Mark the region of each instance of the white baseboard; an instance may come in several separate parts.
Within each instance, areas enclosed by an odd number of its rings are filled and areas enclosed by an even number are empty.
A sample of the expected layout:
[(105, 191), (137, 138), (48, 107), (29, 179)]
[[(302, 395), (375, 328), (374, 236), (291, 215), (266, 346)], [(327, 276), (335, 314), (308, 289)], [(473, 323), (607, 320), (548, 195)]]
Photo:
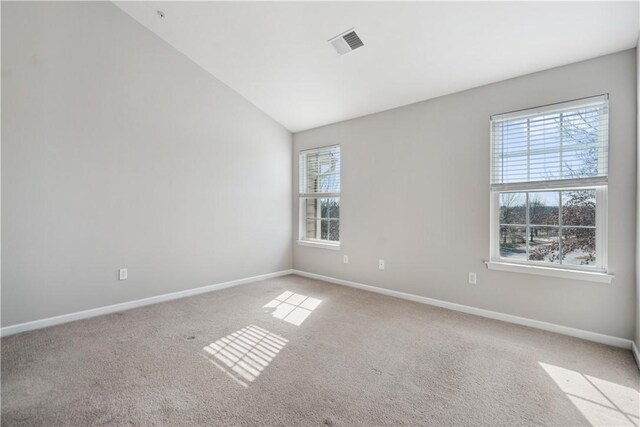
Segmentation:
[(478, 308), (430, 298), (402, 292), (377, 287), (307, 272), (293, 269), (293, 274), (301, 276), (378, 293), (403, 299), (488, 318), (557, 333), (626, 349), (632, 349), (633, 342), (630, 340), (560, 325), (512, 315)]
[(23, 332), (47, 327), (98, 316), (163, 302), (237, 286), (263, 280), (292, 274), (293, 270), (285, 270), (277, 272), (271, 273), (196, 288), (151, 297), (117, 304), (82, 311), (48, 318), (14, 325), (4, 327), (0, 328), (0, 336), (7, 336)]

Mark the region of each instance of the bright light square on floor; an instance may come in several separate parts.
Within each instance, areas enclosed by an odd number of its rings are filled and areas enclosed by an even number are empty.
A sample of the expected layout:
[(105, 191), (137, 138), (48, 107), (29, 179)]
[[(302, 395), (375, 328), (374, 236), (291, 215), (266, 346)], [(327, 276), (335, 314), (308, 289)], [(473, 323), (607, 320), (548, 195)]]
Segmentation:
[(286, 339), (254, 325), (251, 325), (218, 340), (203, 348), (204, 354), (212, 363), (243, 386), (248, 387), (247, 383), (255, 380), (287, 343)]
[(540, 365), (592, 425), (640, 426), (640, 394), (638, 390), (578, 372), (550, 364), (539, 362)]
[(276, 308), (271, 314), (275, 317), (297, 326), (301, 325), (314, 309), (318, 307), (322, 301), (318, 299), (295, 293), (288, 291), (286, 291), (262, 307), (267, 308)]

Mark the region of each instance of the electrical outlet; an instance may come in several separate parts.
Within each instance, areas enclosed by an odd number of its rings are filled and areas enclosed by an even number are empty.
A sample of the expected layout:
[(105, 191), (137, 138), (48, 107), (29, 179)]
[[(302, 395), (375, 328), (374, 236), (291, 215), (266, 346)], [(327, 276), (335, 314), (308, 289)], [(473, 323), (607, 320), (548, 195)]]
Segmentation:
[(379, 270), (384, 270), (385, 268), (385, 261), (383, 260), (379, 260), (379, 266), (378, 264)]
[(119, 280), (126, 280), (128, 277), (128, 270), (125, 268), (119, 270)]
[(343, 262), (344, 264), (348, 264), (349, 263), (349, 259), (348, 255), (344, 255), (343, 258)]
[(473, 284), (473, 285), (477, 284), (477, 278), (476, 273), (472, 272), (469, 272), (468, 275), (468, 284)]

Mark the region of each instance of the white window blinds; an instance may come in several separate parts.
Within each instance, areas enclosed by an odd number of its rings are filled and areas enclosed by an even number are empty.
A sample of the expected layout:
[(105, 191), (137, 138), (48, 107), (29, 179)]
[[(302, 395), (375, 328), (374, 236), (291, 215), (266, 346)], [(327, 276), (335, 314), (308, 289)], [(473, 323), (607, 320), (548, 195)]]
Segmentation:
[(491, 117), (492, 164), (491, 179), (492, 190), (506, 190), (524, 188), (531, 188), (533, 184), (541, 188), (555, 188), (590, 185), (602, 185), (607, 183), (608, 167), (608, 131), (609, 127), (608, 94), (574, 101), (499, 115)]
[(300, 157), (300, 197), (340, 197), (340, 146), (333, 146), (301, 152)]

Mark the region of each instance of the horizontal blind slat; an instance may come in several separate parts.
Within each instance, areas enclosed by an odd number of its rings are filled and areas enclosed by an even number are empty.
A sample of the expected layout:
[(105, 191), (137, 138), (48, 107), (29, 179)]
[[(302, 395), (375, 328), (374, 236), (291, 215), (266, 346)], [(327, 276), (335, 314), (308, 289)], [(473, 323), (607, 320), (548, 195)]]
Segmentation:
[(539, 182), (547, 182), (555, 186), (595, 179), (606, 184), (606, 178), (608, 174), (608, 96), (604, 95), (580, 101), (576, 101), (491, 117), (491, 157), (492, 161), (491, 182), (492, 189), (504, 186), (523, 186)]
[(301, 151), (299, 167), (300, 168), (299, 179), (300, 179), (299, 192), (301, 197), (331, 197), (340, 194), (340, 177), (341, 159), (339, 146), (331, 146), (311, 150)]

